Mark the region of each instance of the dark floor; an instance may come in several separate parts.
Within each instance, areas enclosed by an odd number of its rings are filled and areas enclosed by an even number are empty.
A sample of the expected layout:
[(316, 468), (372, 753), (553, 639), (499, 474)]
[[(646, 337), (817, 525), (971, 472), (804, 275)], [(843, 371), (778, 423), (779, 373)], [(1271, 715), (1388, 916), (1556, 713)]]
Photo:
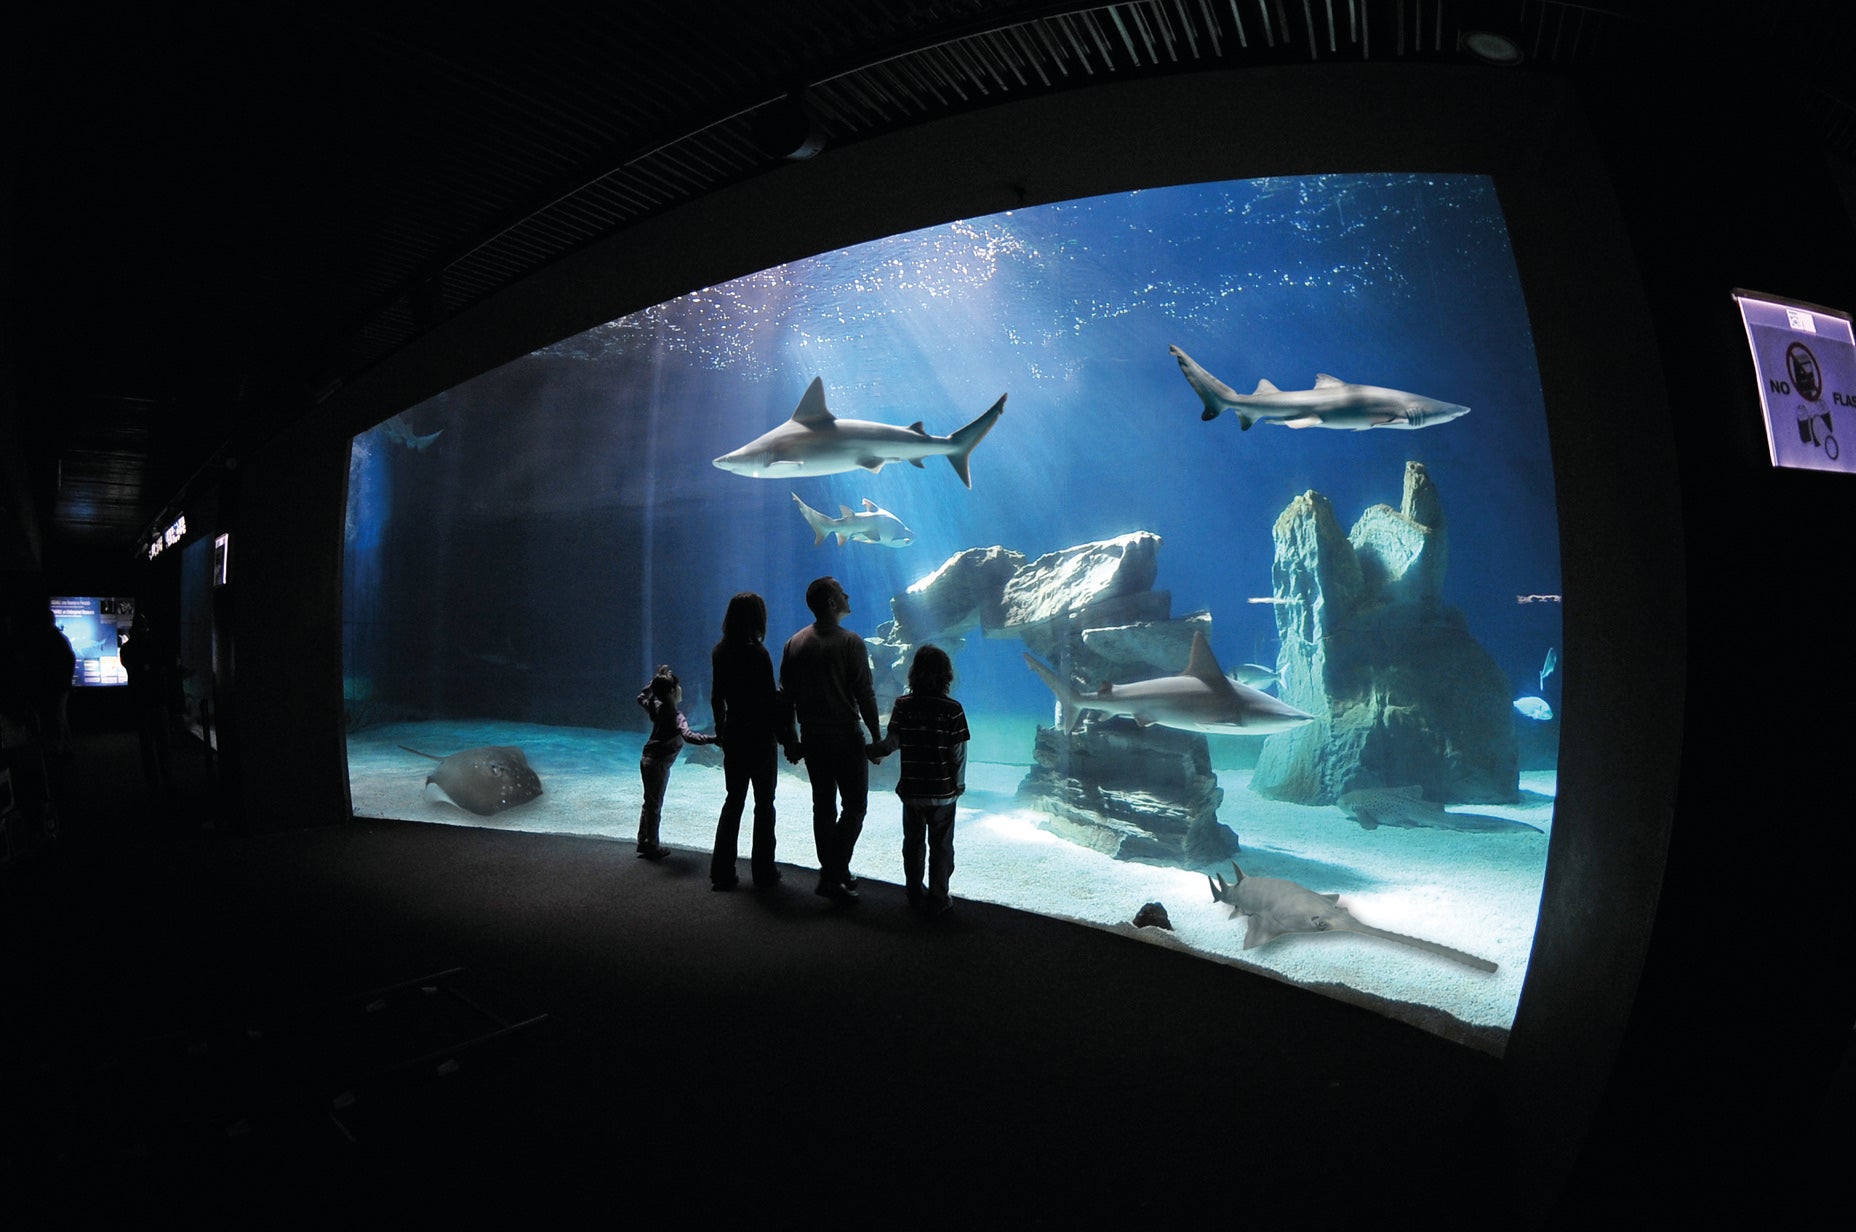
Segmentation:
[(8, 1226), (111, 1225), (154, 1217), (197, 1226), (402, 1213), (478, 1222), (564, 1210), (762, 1217), (771, 1224), (862, 1222), (1098, 1225), (1164, 1217), (1231, 1227), (1267, 1214), (1423, 1216), (1435, 1227), (1525, 1223), (1509, 1203), (1528, 1144), (1503, 1140), (1496, 1059), (1353, 1006), (1139, 941), (969, 901), (932, 924), (908, 912), (896, 887), (865, 884), (861, 907), (832, 910), (795, 868), (777, 892), (709, 893), (703, 854), (647, 864), (620, 842), (366, 820), (270, 835), (214, 828), (203, 763), (181, 766), (190, 788), (177, 812), (153, 809), (142, 789), (132, 735), (84, 739), (67, 770), (63, 831), (54, 851), (16, 860), (6, 871), (4, 1031), (5, 1198), (28, 1217)]

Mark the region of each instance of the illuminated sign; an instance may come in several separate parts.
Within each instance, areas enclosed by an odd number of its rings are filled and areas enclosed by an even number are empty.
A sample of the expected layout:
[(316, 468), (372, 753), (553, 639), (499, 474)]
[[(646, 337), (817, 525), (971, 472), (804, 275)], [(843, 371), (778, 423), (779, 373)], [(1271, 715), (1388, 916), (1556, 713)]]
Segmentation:
[(126, 643), (134, 618), (134, 599), (126, 597), (59, 596), (49, 599), (54, 622), (71, 646), (75, 662), (72, 682), (74, 686), (119, 686), (127, 683), (128, 675), (121, 662), (120, 649)]
[(1771, 461), (1774, 466), (1856, 473), (1856, 453), (1843, 457), (1844, 442), (1856, 445), (1856, 346), (1849, 314), (1759, 293), (1737, 290), (1733, 294), (1741, 310), (1757, 374)]
[(153, 560), (167, 548), (175, 545), (188, 533), (184, 513), (162, 533), (154, 537), (148, 548), (148, 559)]

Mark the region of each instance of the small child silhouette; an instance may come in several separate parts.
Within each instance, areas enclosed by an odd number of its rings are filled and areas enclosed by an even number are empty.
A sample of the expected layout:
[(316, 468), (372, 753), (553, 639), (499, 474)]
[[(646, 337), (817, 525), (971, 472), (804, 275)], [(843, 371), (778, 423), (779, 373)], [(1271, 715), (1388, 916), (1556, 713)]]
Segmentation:
[(635, 699), (651, 718), (653, 731), (641, 750), (640, 771), (643, 788), (643, 800), (638, 828), (637, 853), (640, 858), (658, 860), (670, 853), (659, 840), (662, 804), (671, 769), (685, 743), (708, 744), (715, 742), (715, 736), (692, 731), (681, 711), (682, 691), (676, 675), (668, 665), (660, 665), (653, 677)]
[[(907, 896), (911, 904), (937, 917), (950, 908), (948, 884), (954, 867), (953, 832), (957, 798), (964, 792), (967, 744), (970, 736), (962, 705), (948, 695), (954, 678), (950, 657), (937, 646), (925, 645), (918, 649), (908, 672), (910, 692), (895, 700), (886, 737), (869, 748), (873, 763), (900, 746), (903, 765), (896, 790), (903, 803), (903, 856)], [(927, 866), (927, 886), (923, 886), (924, 854)]]

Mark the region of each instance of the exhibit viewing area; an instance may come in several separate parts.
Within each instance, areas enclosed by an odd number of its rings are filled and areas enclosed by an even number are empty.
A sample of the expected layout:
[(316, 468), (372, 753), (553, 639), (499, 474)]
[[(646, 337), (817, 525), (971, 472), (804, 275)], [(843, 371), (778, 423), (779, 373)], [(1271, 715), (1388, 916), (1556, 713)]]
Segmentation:
[(9, 294), (0, 400), (0, 953), (1, 1189), (24, 1227), (577, 1217), (1040, 1226), (1288, 1218), (1546, 1229), (1617, 1218), (1782, 1224), (1849, 1208), (1855, 972), (1845, 659), (1856, 508), (1856, 94), (1840, 64), (1856, 15), (1826, 0), (1665, 15), (1658, 6), (1457, 0), (796, 3), (550, 16), (92, 14), (28, 19), (6, 58), (21, 106), (4, 199)]

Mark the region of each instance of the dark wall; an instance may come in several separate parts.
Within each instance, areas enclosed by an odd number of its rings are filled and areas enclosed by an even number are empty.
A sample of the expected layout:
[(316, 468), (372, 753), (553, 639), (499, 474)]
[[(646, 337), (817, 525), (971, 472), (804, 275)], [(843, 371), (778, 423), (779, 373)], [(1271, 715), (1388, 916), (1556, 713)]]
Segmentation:
[(1686, 616), (1675, 451), (1660, 371), (1642, 358), (1652, 348), (1647, 298), (1633, 273), (1619, 202), (1611, 190), (1592, 135), (1600, 124), (1569, 90), (1544, 115), (1525, 170), (1505, 177), (1503, 197), (1535, 337), (1549, 422), (1560, 516), (1563, 590), (1562, 723), (1554, 823), (1534, 945), (1504, 1064), (1511, 1137), (1531, 1145), (1517, 1160), (1508, 1191), (1551, 1201), (1603, 1096), (1604, 1079), (1628, 1020), (1661, 879), (1680, 754)]
[(222, 772), (234, 815), (247, 830), (290, 829), (345, 821), (350, 817), (342, 709), (340, 576), (349, 442), (317, 424), (304, 423), (240, 462), (221, 484), (220, 519), (231, 537), (231, 584), (216, 593), (214, 618), (220, 632), (216, 658)]
[[(1603, 145), (1655, 323), (1655, 351), (1669, 394), (1682, 490), (1683, 558), (1689, 596), (1682, 769), (1664, 881), (1634, 1014), (1584, 1169), (1594, 1197), (1615, 1183), (1646, 1207), (1695, 1189), (1774, 1210), (1815, 1171), (1847, 1169), (1847, 1108), (1833, 1114), (1827, 1086), (1856, 1022), (1856, 927), (1851, 918), (1852, 819), (1847, 760), (1852, 745), (1847, 670), (1856, 485), (1851, 477), (1770, 467), (1746, 337), (1730, 293), (1736, 286), (1856, 310), (1856, 230), (1825, 158), (1738, 89), (1670, 93), (1663, 87), (1595, 93), (1592, 106), (1608, 116)], [(1655, 1151), (1646, 1150), (1644, 1127), (1654, 1127)]]

